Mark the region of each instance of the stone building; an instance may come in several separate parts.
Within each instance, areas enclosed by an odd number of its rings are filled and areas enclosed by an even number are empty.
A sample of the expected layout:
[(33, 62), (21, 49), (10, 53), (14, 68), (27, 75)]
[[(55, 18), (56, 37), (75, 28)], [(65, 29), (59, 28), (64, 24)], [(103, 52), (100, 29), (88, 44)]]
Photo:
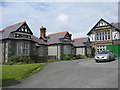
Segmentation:
[[(47, 35), (46, 34), (46, 28), (42, 26), (40, 29), (40, 34), (39, 38), (35, 36), (34, 36), (32, 31), (26, 22), (21, 22), (7, 27), (0, 31), (0, 47), (3, 47), (1, 48), (0, 57), (1, 57), (0, 60), (4, 62), (7, 62), (9, 57), (12, 56), (18, 55), (25, 56), (39, 56), (43, 58), (58, 59), (60, 60), (62, 56), (68, 56), (81, 54), (84, 55), (91, 55), (91, 44), (90, 42), (91, 38), (90, 36), (90, 41), (88, 37), (86, 38), (81, 38), (72, 40), (72, 33), (71, 35), (68, 31), (55, 33)], [(91, 31), (88, 33), (91, 37), (91, 34), (94, 32), (92, 31)], [(93, 38), (95, 38), (94, 36)]]
[(106, 46), (109, 45), (120, 44), (120, 23), (109, 23), (103, 19), (100, 19), (97, 23), (87, 34), (89, 36), (90, 40), (90, 41), (95, 49), (96, 53), (102, 50), (106, 50)]
[(46, 28), (42, 27), (41, 32), (41, 37), (39, 37), (45, 41), (47, 41), (48, 45), (48, 55), (49, 57), (53, 57), (55, 59), (61, 59), (62, 56), (69, 56), (74, 54), (73, 51), (74, 49), (72, 48), (74, 48), (71, 38), (72, 33), (71, 35), (68, 31), (56, 33), (51, 34), (50, 33), (47, 37), (45, 33), (46, 32)]
[(91, 56), (92, 52), (91, 54), (92, 50), (92, 47), (90, 41), (88, 37), (83, 37), (81, 38), (77, 38), (73, 39), (73, 44), (75, 48), (76, 53), (74, 54), (78, 55), (81, 54), (82, 55)]
[(7, 27), (0, 31), (0, 46), (2, 47), (1, 50), (0, 54), (1, 56), (1, 61), (6, 62), (7, 62), (9, 57), (12, 56), (16, 55), (29, 56), (34, 55), (47, 56), (47, 43), (38, 38), (34, 36), (31, 30), (27, 24), (26, 22), (22, 22), (15, 24)]

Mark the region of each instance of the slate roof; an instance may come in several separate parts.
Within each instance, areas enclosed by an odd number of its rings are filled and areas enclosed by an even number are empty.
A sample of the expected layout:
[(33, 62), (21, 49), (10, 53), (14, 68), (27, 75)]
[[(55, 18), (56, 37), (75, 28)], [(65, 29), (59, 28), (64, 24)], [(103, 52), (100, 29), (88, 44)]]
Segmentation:
[(77, 38), (73, 39), (73, 44), (75, 47), (84, 46), (86, 45), (83, 43), (88, 41), (88, 37), (83, 37), (81, 38)]
[(120, 30), (120, 23), (111, 23), (111, 25), (112, 25)]
[(41, 39), (40, 39), (37, 37), (33, 35), (31, 37), (32, 41), (37, 42), (39, 44), (49, 45), (48, 44), (48, 43), (44, 41)]
[(46, 37), (48, 37), (48, 43), (51, 44), (60, 43), (60, 39), (59, 41), (60, 38), (64, 38), (65, 36), (68, 32), (69, 31), (65, 31), (63, 32), (62, 32), (50, 34)]
[(31, 39), (27, 38), (14, 38), (16, 37), (12, 34), (10, 33), (16, 31), (18, 29), (25, 23), (27, 22), (25, 21), (23, 22), (21, 22), (7, 27), (0, 31), (0, 39), (21, 39), (30, 40), (36, 42), (40, 44), (44, 44), (47, 45), (47, 43), (38, 38), (33, 35), (31, 35)]
[(25, 23), (25, 22), (26, 21), (22, 22), (9, 26), (5, 28), (1, 31), (0, 32), (1, 32), (0, 39), (11, 38), (13, 38), (11, 39), (15, 38), (11, 33), (11, 32), (15, 31), (21, 26)]

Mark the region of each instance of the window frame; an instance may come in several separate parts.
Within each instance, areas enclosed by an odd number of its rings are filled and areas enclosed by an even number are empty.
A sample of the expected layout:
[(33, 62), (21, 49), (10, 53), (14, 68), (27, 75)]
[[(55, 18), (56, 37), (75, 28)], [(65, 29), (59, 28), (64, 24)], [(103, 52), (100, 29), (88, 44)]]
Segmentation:
[[(28, 56), (29, 54), (29, 49), (30, 45), (29, 47), (29, 42), (25, 41), (18, 41), (17, 44), (17, 55), (19, 55)], [(20, 49), (20, 54), (19, 52)], [(25, 44), (25, 48), (24, 46)], [(18, 45), (19, 44), (21, 45)], [(24, 53), (24, 51), (25, 51), (25, 52)]]
[(109, 40), (111, 39), (110, 35), (110, 31), (104, 31), (100, 32), (96, 32), (96, 41), (100, 41)]

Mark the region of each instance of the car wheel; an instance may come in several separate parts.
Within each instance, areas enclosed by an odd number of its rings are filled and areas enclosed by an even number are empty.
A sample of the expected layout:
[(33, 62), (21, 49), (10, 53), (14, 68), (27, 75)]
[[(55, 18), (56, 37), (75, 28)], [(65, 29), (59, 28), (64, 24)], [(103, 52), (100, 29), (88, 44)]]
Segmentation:
[(99, 62), (97, 59), (96, 62)]
[(115, 57), (112, 59), (115, 60)]
[(109, 57), (109, 61), (112, 61), (112, 59), (113, 58)]

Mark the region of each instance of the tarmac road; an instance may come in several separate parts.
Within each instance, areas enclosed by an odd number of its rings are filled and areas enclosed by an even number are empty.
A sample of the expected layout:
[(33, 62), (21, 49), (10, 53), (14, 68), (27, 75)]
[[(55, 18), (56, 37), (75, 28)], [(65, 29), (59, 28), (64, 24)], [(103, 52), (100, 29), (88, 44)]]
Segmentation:
[(21, 81), (20, 82), (19, 84), (12, 86), (8, 86), (11, 88), (118, 88), (118, 60), (117, 60), (110, 62), (105, 62), (97, 63), (92, 59), (82, 59), (80, 60), (76, 60), (64, 61), (58, 62), (48, 63), (44, 69), (28, 78), (25, 79)]

